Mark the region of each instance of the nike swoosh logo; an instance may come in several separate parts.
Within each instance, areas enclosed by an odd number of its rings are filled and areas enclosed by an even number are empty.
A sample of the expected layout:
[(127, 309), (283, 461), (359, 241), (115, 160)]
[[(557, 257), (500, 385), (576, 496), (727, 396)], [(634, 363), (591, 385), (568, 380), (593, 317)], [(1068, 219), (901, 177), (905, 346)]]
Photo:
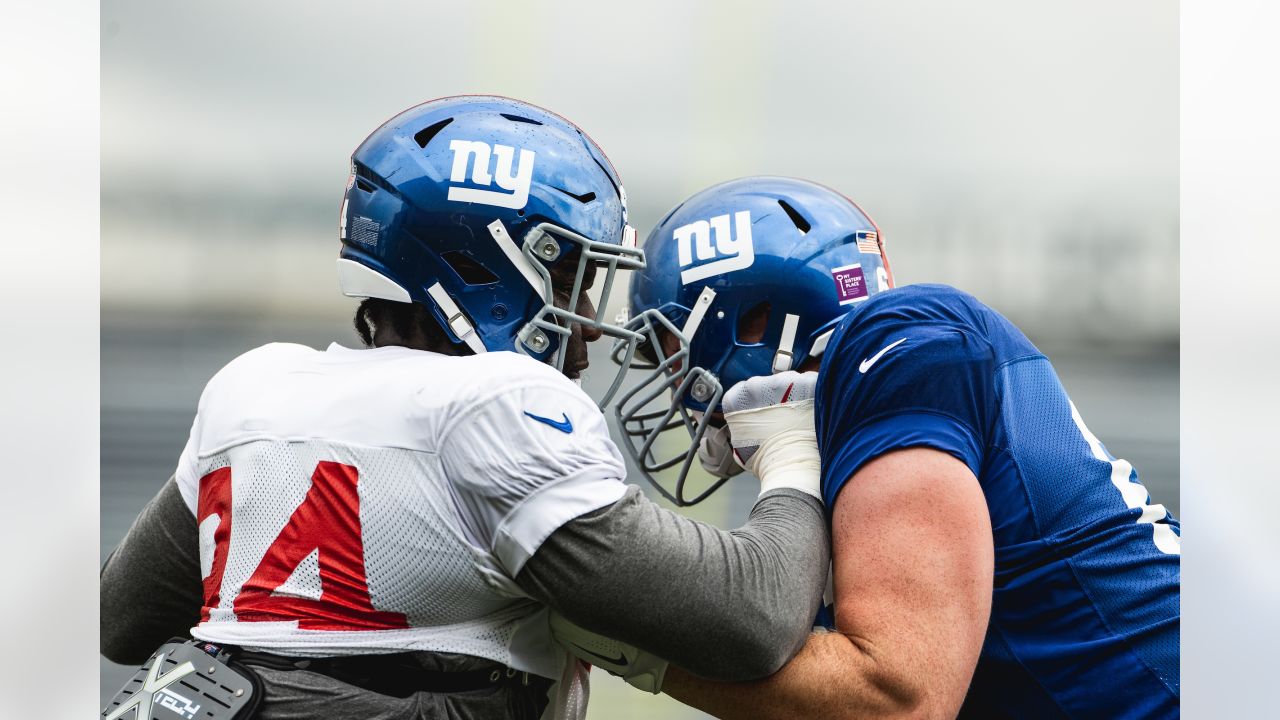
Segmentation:
[(559, 421), (533, 414), (525, 411), (525, 415), (535, 420), (548, 425), (567, 434), (572, 433), (573, 427), (571, 422), (566, 413), (562, 413), (564, 419)]
[(902, 338), (881, 349), (881, 350), (872, 357), (864, 360), (859, 366), (859, 372), (864, 374), (886, 353), (893, 348), (905, 341), (908, 338)]
[(577, 650), (594, 657), (604, 662), (617, 666), (627, 667), (629, 664), (624, 655), (620, 653), (615, 659), (589, 650), (576, 643), (572, 643)]

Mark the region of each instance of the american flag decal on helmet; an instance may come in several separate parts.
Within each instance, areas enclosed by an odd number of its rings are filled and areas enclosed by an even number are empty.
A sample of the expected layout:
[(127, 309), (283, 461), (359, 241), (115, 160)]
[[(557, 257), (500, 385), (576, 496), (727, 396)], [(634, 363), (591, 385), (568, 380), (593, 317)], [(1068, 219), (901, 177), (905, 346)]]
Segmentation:
[(881, 252), (878, 240), (878, 234), (874, 231), (858, 231), (855, 236), (857, 247), (861, 253), (880, 255)]

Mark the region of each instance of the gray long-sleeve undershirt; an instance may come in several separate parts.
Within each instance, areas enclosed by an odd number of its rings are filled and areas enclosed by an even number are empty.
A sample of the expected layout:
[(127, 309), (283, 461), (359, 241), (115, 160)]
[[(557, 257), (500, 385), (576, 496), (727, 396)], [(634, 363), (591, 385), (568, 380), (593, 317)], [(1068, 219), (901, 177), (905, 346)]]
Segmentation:
[(828, 574), (829, 546), (822, 506), (817, 499), (795, 490), (771, 491), (756, 503), (746, 526), (729, 532), (688, 519), (646, 500), (634, 486), (616, 504), (569, 522), (546, 539), (515, 580), (522, 588), (581, 626), (642, 648), (707, 679), (729, 681), (758, 679), (776, 671), (803, 646), (815, 619)]
[(200, 570), (198, 529), (194, 517), (183, 501), (175, 481), (171, 478), (141, 512), (124, 538), (108, 558), (100, 572), (100, 650), (109, 660), (124, 664), (141, 664), (164, 642), (175, 636), (189, 637), (189, 629), (199, 622), (203, 600), (203, 587)]
[[(619, 502), (568, 522), (546, 539), (515, 579), (522, 589), (585, 628), (631, 643), (708, 679), (731, 681), (755, 679), (773, 673), (803, 645), (815, 616), (828, 572), (829, 548), (821, 502), (791, 489), (770, 492), (757, 502), (746, 525), (729, 533), (661, 508), (632, 488)], [(116, 662), (141, 663), (170, 636), (183, 635), (197, 621), (202, 600), (197, 526), (171, 479), (148, 505), (101, 571), (101, 653)]]

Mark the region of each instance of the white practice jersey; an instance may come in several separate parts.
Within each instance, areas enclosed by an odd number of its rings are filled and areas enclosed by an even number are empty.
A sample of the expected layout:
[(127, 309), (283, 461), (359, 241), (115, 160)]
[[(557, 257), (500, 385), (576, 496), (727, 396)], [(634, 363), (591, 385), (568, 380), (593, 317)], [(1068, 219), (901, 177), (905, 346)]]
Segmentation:
[(617, 501), (624, 494), (624, 466), (599, 410), (580, 388), (549, 366), (510, 351), (458, 358), (397, 347), (353, 350), (334, 345), (324, 352), (294, 344), (270, 344), (237, 357), (208, 383), (176, 473), (178, 486), (199, 527), (205, 613), (192, 635), (201, 639), (302, 657), (426, 650), (478, 656), (550, 678), (561, 676), (564, 655), (549, 638), (544, 607), (527, 597), (512, 580), (543, 541), (566, 521)]

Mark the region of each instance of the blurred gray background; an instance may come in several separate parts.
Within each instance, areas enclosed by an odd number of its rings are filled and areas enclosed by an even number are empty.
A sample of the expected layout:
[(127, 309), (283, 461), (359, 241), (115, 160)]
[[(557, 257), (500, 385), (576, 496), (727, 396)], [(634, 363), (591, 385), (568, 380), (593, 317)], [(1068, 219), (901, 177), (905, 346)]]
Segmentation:
[[(403, 108), (430, 98), (461, 93), (503, 93), (546, 106), (576, 121), (604, 147), (623, 177), (642, 237), (669, 207), (701, 188), (732, 177), (764, 173), (803, 176), (842, 190), (875, 217), (884, 232), (898, 283), (943, 282), (963, 287), (1015, 320), (1053, 359), (1082, 416), (1112, 452), (1133, 461), (1155, 500), (1178, 514), (1178, 5), (1160, 0), (1036, 4), (1002, 0), (969, 3), (651, 2), (624, 6), (590, 2), (440, 3), (373, 1), (332, 9), (294, 1), (265, 4), (237, 1), (214, 4), (113, 1), (102, 5), (102, 410), (101, 540), (103, 558), (174, 467), (205, 380), (231, 357), (266, 341), (357, 344), (349, 322), (355, 302), (339, 296), (333, 272), (338, 210), (350, 152), (377, 125)], [(646, 697), (596, 672), (592, 718), (702, 718), (664, 697)], [(752, 499), (749, 487), (732, 485), (692, 514), (725, 527), (740, 523)], [(113, 693), (128, 671), (102, 660), (102, 692)]]

